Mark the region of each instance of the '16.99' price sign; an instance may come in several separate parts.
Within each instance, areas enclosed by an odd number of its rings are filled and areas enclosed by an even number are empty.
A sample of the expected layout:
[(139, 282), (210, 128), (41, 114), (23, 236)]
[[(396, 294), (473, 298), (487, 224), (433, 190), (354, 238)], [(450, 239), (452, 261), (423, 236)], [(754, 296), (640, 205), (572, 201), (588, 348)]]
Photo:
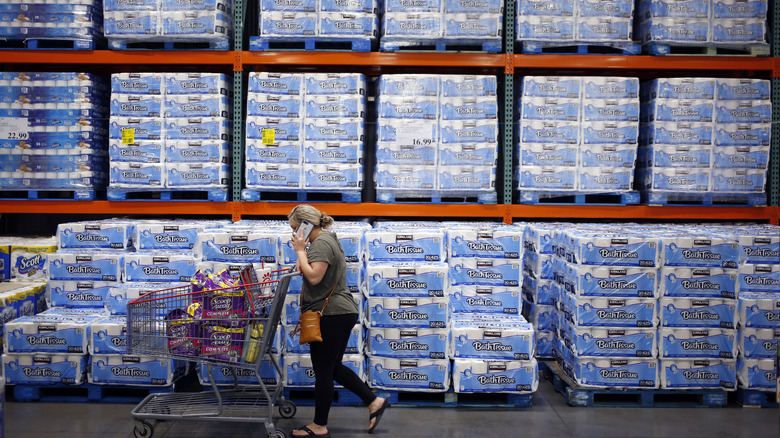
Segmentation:
[(30, 136), (27, 118), (16, 118), (10, 117), (4, 118), (0, 117), (0, 140), (28, 140)]
[(429, 147), (436, 144), (436, 123), (429, 121), (416, 121), (407, 122), (400, 124), (396, 129), (396, 145), (401, 146)]

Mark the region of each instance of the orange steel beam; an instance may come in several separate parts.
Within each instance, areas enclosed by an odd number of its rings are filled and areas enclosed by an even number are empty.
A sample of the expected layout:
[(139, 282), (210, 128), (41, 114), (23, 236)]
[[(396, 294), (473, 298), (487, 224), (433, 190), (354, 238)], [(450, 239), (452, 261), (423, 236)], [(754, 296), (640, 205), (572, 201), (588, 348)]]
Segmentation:
[(123, 215), (212, 215), (231, 216), (233, 212), (232, 202), (147, 201), (38, 201), (22, 200), (24, 201), (0, 201), (0, 213), (64, 214), (90, 214)]
[(253, 52), (247, 51), (242, 53), (242, 60), (244, 65), (307, 65), (334, 66), (397, 67), (401, 66), (418, 67), (486, 67), (503, 68), (506, 63), (504, 54), (428, 52), (424, 53), (411, 52), (407, 53), (357, 52), (303, 52), (299, 51), (281, 52)]

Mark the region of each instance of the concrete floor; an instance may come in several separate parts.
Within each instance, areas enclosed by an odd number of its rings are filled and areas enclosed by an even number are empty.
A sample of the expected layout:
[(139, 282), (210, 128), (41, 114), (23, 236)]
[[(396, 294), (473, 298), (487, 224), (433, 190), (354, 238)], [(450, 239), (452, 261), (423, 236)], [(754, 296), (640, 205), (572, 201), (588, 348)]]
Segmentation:
[[(780, 412), (776, 409), (752, 409), (730, 404), (725, 408), (652, 409), (646, 408), (576, 408), (567, 406), (562, 396), (554, 391), (550, 382), (542, 380), (534, 396), (532, 407), (513, 409), (429, 408), (390, 407), (373, 435), (366, 434), (367, 408), (335, 406), (331, 411), (329, 429), (333, 437), (356, 438), (480, 437), (555, 438), (638, 438), (663, 437), (686, 438), (714, 437), (777, 438), (780, 434)], [(5, 438), (80, 438), (133, 437), (132, 404), (7, 402), (5, 416)], [(242, 423), (185, 421), (155, 423), (154, 438), (266, 437), (263, 425)], [(314, 408), (299, 406), (294, 419), (274, 419), (276, 427), (289, 435), (291, 429), (310, 423)]]

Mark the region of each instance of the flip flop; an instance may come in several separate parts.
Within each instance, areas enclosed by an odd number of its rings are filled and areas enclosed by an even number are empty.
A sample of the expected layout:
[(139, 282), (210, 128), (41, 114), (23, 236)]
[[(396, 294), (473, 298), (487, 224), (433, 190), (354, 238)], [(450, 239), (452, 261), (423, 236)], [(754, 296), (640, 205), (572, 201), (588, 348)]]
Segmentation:
[(328, 431), (326, 434), (316, 435), (311, 429), (306, 426), (304, 426), (296, 430), (307, 432), (307, 435), (296, 435), (291, 433), (292, 438), (293, 437), (315, 437), (326, 438), (330, 438), (330, 435)]
[(370, 415), (369, 420), (376, 418), (376, 420), (373, 425), (368, 429), (368, 433), (372, 433), (378, 425), (385, 410), (389, 405), (389, 400), (385, 399), (381, 407), (376, 411)]

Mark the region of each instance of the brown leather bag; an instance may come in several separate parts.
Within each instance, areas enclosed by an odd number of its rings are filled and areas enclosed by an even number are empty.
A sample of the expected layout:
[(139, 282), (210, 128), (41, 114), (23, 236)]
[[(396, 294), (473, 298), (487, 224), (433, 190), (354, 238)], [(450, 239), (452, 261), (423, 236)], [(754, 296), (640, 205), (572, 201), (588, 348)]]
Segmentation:
[[(302, 313), (298, 322), (292, 334), (294, 337), (296, 333), (300, 332), (299, 344), (301, 345), (312, 342), (322, 342), (322, 338), (320, 326), (320, 319), (324, 311), (328, 304), (329, 299), (335, 289), (336, 285), (335, 284), (326, 299), (322, 309), (318, 311), (311, 310)], [(303, 299), (303, 288), (301, 294), (301, 306)]]

